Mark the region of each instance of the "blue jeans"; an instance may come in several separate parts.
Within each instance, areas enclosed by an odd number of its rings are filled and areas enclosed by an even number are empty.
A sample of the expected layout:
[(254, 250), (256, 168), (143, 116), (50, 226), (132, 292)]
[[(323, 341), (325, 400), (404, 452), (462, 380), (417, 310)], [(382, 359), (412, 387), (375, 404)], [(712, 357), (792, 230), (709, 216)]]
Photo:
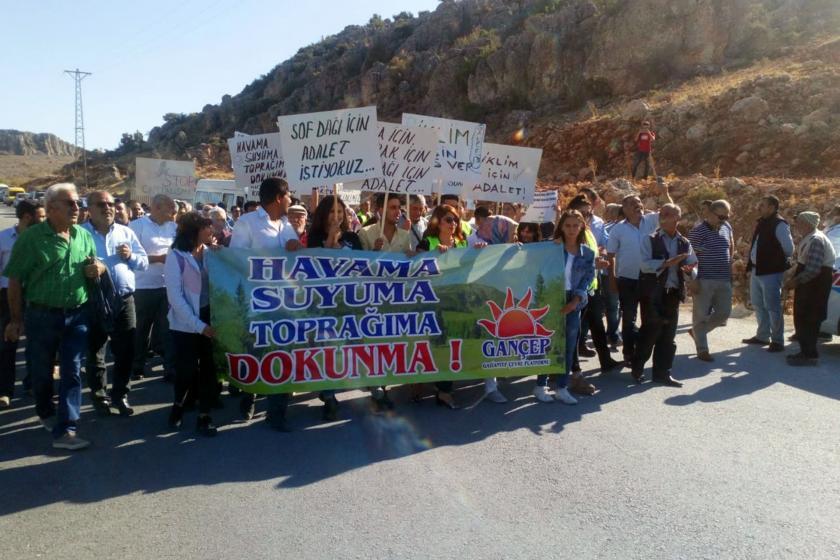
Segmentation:
[[(25, 330), (27, 337), (25, 353), (28, 368), (32, 378), (32, 384), (36, 402), (36, 412), (40, 418), (47, 418), (57, 413), (58, 419), (52, 435), (59, 437), (68, 431), (75, 431), (80, 416), (82, 384), (80, 372), (82, 360), (87, 350), (88, 324), (88, 306), (84, 305), (73, 310), (63, 312), (28, 306), (25, 312)], [(52, 402), (52, 380), (53, 361), (57, 351), (59, 356), (60, 372), (58, 410), (54, 410)]]
[[(569, 374), (571, 371), (580, 330), (580, 310), (576, 310), (566, 315), (565, 326), (565, 374), (557, 376), (557, 384), (558, 388), (564, 388), (567, 386)], [(549, 375), (537, 375), (537, 386), (548, 386)], [(568, 299), (572, 298), (570, 294), (566, 298)]]
[(781, 301), (781, 292), (783, 272), (758, 276), (754, 272), (751, 277), (750, 292), (752, 306), (755, 310), (758, 324), (756, 338), (765, 341), (769, 340), (775, 343), (784, 344), (784, 318)]

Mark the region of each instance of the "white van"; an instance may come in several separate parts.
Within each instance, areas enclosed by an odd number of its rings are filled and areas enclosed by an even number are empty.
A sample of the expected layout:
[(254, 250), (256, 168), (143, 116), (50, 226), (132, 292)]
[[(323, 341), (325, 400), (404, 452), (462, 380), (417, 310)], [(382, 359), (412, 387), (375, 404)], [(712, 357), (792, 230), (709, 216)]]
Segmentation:
[(245, 197), (242, 189), (237, 187), (235, 180), (200, 179), (197, 183), (193, 204), (202, 203), (216, 203), (223, 202), (228, 210), (235, 205), (241, 206), (244, 202)]

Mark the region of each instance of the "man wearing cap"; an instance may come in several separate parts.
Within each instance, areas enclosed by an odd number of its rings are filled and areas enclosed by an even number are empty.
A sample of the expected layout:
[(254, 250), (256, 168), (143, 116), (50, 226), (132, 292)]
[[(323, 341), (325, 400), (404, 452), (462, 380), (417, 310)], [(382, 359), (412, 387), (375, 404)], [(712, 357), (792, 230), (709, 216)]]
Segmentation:
[(287, 218), (302, 245), (307, 247), (308, 233), (306, 228), (307, 224), (308, 212), (304, 206), (297, 204), (289, 207), (287, 211)]
[(792, 366), (809, 366), (816, 365), (818, 360), (817, 344), (820, 326), (826, 317), (836, 254), (830, 241), (824, 233), (819, 230), (820, 216), (817, 212), (805, 211), (798, 215), (795, 224), (796, 230), (802, 237), (797, 248), (796, 270), (794, 276), (785, 283), (785, 287), (795, 290), (794, 297), (794, 323), (800, 349), (799, 353), (787, 356), (787, 363)]

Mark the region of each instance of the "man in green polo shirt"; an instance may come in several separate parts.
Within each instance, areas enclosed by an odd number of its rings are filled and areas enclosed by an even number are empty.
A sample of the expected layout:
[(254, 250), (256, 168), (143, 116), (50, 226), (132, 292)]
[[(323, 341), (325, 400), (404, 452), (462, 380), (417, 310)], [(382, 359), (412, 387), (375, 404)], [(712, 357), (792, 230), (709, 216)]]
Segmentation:
[[(74, 185), (62, 182), (49, 188), (45, 197), (46, 221), (28, 228), (18, 238), (3, 274), (9, 278), (8, 295), (11, 319), (4, 333), (6, 340), (16, 341), (25, 330), (27, 334), (26, 361), (31, 376), (36, 403), (36, 411), (42, 423), (54, 436), (53, 448), (76, 450), (86, 447), (90, 444), (76, 435), (76, 425), (80, 416), (81, 390), (80, 364), (87, 347), (89, 282), (104, 272), (105, 266), (97, 260), (94, 240), (88, 232), (76, 224), (79, 214), (79, 198)], [(52, 363), (57, 351), (60, 363), (59, 402), (57, 411), (52, 402)], [(24, 321), (24, 300), (26, 308)]]

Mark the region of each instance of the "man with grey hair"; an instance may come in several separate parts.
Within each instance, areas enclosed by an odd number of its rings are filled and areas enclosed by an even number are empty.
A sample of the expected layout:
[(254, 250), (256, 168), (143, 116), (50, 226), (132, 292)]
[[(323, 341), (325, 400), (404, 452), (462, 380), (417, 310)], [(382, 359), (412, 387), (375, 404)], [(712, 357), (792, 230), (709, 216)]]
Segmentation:
[(632, 375), (638, 384), (644, 380), (643, 370), (648, 359), (653, 355), (652, 381), (675, 387), (681, 387), (682, 383), (673, 378), (671, 371), (676, 350), (675, 337), (679, 319), (679, 306), (685, 297), (685, 275), (693, 274), (697, 261), (689, 241), (678, 232), (677, 225), (681, 217), (681, 210), (677, 205), (670, 203), (662, 206), (659, 213), (659, 228), (652, 234), (644, 238), (641, 245), (641, 269), (639, 288), (642, 322), (632, 362)]
[(206, 216), (211, 220), (214, 234), (217, 244), (225, 247), (229, 246), (232, 234), (228, 224), (227, 215), (226, 211), (220, 207), (211, 207)]
[[(50, 186), (45, 195), (46, 221), (27, 228), (18, 238), (3, 274), (9, 278), (8, 295), (11, 318), (4, 332), (5, 339), (14, 343), (26, 331), (26, 361), (32, 380), (37, 412), (43, 426), (53, 433), (53, 448), (75, 450), (87, 447), (90, 443), (76, 435), (82, 399), (80, 364), (87, 347), (90, 279), (99, 278), (106, 266), (96, 260), (95, 244), (88, 231), (77, 224), (79, 213), (79, 197), (74, 184), (63, 183)], [(60, 363), (59, 400), (57, 410), (52, 401), (53, 387), (52, 370), (56, 352)], [(25, 320), (23, 315), (24, 299), (26, 303)]]
[(411, 251), (415, 251), (417, 246), (423, 238), (423, 236), (428, 226), (428, 221), (426, 217), (427, 209), (426, 201), (424, 195), (409, 195), (408, 210), (408, 215), (409, 219), (402, 222), (402, 227), (408, 231), (409, 235), (409, 247)]
[(832, 243), (824, 233), (818, 229), (820, 218), (819, 213), (807, 211), (799, 213), (794, 224), (801, 238), (797, 248), (797, 257), (795, 274), (785, 284), (785, 288), (794, 289), (794, 321), (797, 338), (800, 348), (800, 353), (787, 356), (787, 363), (792, 366), (810, 366), (817, 365), (818, 359), (817, 345), (820, 326), (826, 317), (836, 257)]
[[(644, 213), (644, 206), (639, 195), (627, 195), (622, 201), (622, 210), (624, 220), (613, 226), (610, 231), (607, 243), (607, 253), (611, 262), (608, 285), (611, 292), (618, 293), (622, 318), (621, 336), (623, 340), (623, 352), (625, 361), (631, 364), (635, 351), (635, 344), (638, 333), (636, 322), (640, 300), (639, 283), (641, 267), (641, 247), (645, 239), (659, 227), (659, 212)], [(660, 186), (660, 196), (667, 203), (673, 203), (667, 184), (663, 182)]]
[(697, 256), (698, 262), (697, 280), (692, 284), (692, 327), (689, 331), (695, 342), (698, 359), (708, 362), (713, 361), (709, 348), (707, 334), (716, 328), (725, 325), (731, 313), (733, 289), (732, 282), (732, 262), (734, 250), (733, 232), (729, 224), (731, 206), (726, 200), (716, 200), (711, 203), (703, 221), (690, 230), (688, 238)]
[[(107, 267), (117, 296), (114, 312), (113, 330), (107, 331), (101, 321), (94, 321), (90, 326), (86, 367), (86, 376), (95, 410), (102, 416), (109, 416), (111, 404), (116, 407), (121, 416), (131, 416), (134, 412), (128, 401), (129, 384), (134, 355), (136, 317), (134, 300), (135, 284), (135, 272), (146, 270), (148, 266), (148, 258), (135, 233), (127, 226), (115, 223), (115, 201), (108, 191), (96, 191), (87, 196), (91, 219), (82, 226), (90, 233), (96, 246), (97, 256)], [(109, 339), (112, 354), (114, 359), (112, 388), (109, 401), (107, 391), (107, 373), (105, 357), (105, 346)]]
[(164, 279), (164, 265), (166, 257), (174, 240), (177, 228), (174, 221), (177, 210), (173, 198), (163, 194), (158, 194), (152, 198), (150, 213), (131, 222), (130, 226), (139, 240), (148, 257), (148, 269), (135, 272), (136, 287), (135, 292), (136, 328), (132, 376), (138, 379), (144, 376), (146, 359), (151, 331), (154, 326), (156, 344), (153, 344), (154, 350), (164, 358), (164, 380), (173, 381), (175, 376), (174, 361), (174, 350), (168, 331), (168, 303)]

